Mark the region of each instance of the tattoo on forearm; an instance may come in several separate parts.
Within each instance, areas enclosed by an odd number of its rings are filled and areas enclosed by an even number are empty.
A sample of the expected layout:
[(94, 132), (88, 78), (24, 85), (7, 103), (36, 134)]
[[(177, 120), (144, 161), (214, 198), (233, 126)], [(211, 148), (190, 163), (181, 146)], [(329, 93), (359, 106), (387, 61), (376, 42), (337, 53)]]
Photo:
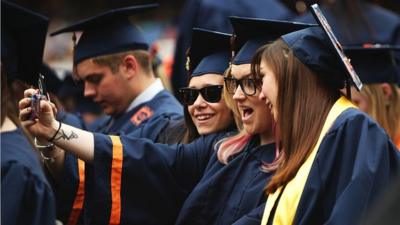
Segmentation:
[(78, 135), (72, 131), (71, 132), (69, 135), (65, 133), (65, 132), (62, 128), (59, 133), (55, 139), (56, 140), (64, 139), (65, 140), (69, 140), (78, 138)]

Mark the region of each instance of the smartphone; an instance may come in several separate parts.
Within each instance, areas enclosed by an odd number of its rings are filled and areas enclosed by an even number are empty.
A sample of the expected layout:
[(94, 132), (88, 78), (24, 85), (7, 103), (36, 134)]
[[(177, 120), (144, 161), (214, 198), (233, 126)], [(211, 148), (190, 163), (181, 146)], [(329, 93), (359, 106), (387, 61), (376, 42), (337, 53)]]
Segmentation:
[(360, 91), (361, 90), (363, 85), (360, 79), (350, 62), (350, 60), (344, 53), (343, 49), (341, 45), (334, 34), (327, 20), (320, 9), (318, 5), (319, 4), (315, 4), (311, 5), (311, 12), (313, 13), (314, 17), (318, 23), (322, 28), (327, 35), (336, 52), (339, 56), (340, 57), (343, 64), (346, 68), (350, 76), (350, 77), (358, 91)]
[(30, 117), (31, 120), (34, 120), (40, 117), (40, 101), (43, 100), (50, 100), (49, 95), (47, 91), (45, 83), (45, 79), (43, 75), (41, 74), (39, 74), (38, 83), (38, 93), (34, 94), (31, 98), (31, 105), (32, 111)]

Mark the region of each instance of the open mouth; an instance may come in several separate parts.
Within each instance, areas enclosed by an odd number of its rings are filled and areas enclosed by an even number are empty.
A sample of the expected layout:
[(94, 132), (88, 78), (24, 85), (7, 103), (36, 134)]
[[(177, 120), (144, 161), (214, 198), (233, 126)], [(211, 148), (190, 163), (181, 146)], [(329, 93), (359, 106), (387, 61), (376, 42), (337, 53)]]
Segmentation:
[(212, 118), (214, 115), (212, 114), (199, 114), (194, 117), (200, 122), (203, 122), (208, 120)]
[(253, 113), (255, 111), (251, 108), (247, 107), (242, 107), (242, 120), (245, 121), (249, 119)]

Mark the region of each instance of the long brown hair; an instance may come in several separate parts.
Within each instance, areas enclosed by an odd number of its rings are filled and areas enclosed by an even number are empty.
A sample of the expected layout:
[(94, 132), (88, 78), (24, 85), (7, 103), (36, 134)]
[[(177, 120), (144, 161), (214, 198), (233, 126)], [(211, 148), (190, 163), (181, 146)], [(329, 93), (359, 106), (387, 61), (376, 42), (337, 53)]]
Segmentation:
[(16, 96), (12, 93), (12, 88), (9, 87), (12, 86), (8, 84), (11, 83), (8, 81), (4, 70), (3, 65), (1, 67), (1, 125), (2, 125), (6, 117), (9, 117), (10, 119), (16, 126), (20, 126), (20, 122), (18, 117), (17, 114), (18, 110), (17, 109), (17, 99), (13, 98)]
[(3, 64), (2, 62), (1, 69), (1, 120), (0, 122), (1, 126), (2, 126), (6, 117), (7, 117), (18, 127), (20, 127), (22, 131), (25, 135), (30, 144), (34, 147), (34, 145), (32, 137), (26, 129), (22, 126), (21, 125), (18, 115), (18, 109), (17, 105), (19, 99), (15, 99), (16, 94), (14, 93), (12, 88), (10, 88), (11, 84), (11, 82), (7, 80)]
[(276, 106), (278, 114), (276, 123), (279, 133), (280, 151), (282, 151), (282, 159), (276, 173), (266, 187), (266, 194), (275, 192), (277, 188), (285, 185), (294, 177), (301, 166), (305, 161), (316, 144), (326, 118), (331, 108), (340, 95), (338, 87), (339, 81), (332, 79), (335, 76), (324, 74), (316, 74), (296, 58), (291, 49), (280, 39), (272, 43), (264, 46), (257, 51), (252, 64), (252, 71), (256, 78), (261, 78), (260, 67), (261, 62), (265, 62), (268, 67), (274, 72), (277, 84), (277, 97)]

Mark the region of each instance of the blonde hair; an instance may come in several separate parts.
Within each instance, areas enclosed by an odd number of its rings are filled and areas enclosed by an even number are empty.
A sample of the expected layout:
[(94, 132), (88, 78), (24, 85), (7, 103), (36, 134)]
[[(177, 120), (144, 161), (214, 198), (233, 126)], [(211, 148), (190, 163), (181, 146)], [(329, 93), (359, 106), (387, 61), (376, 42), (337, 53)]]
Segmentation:
[(369, 105), (367, 113), (381, 125), (386, 131), (392, 140), (395, 140), (396, 136), (400, 134), (400, 97), (397, 91), (397, 88), (395, 84), (390, 84), (391, 94), (387, 100), (380, 84), (367, 84), (362, 89), (361, 93), (366, 99)]
[[(227, 106), (233, 113), (234, 119), (239, 133), (233, 136), (228, 137), (221, 140), (215, 145), (217, 149), (217, 157), (220, 162), (226, 165), (229, 161), (229, 157), (242, 151), (247, 144), (251, 140), (251, 136), (243, 129), (243, 125), (239, 111), (236, 103), (233, 99), (233, 96), (230, 94), (228, 92), (225, 85), (224, 86), (223, 93), (223, 97)], [(225, 72), (224, 76), (227, 77), (231, 76), (231, 65)]]

